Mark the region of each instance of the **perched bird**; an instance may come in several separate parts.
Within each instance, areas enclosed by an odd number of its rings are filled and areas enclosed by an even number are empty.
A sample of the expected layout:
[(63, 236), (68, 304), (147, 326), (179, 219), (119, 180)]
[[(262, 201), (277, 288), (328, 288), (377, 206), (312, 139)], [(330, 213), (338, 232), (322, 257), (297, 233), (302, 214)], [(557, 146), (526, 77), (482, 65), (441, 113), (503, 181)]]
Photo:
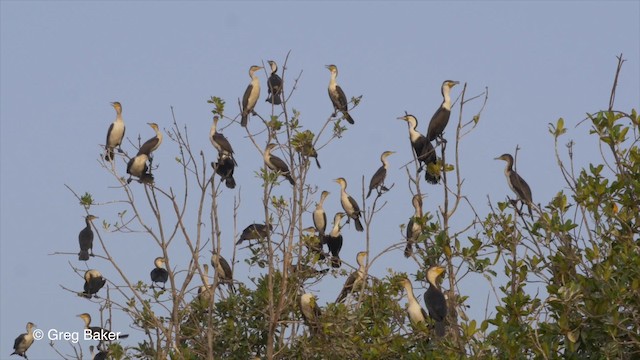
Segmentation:
[(152, 158), (153, 158), (152, 154), (160, 145), (162, 143), (163, 135), (156, 123), (146, 123), (155, 131), (156, 135), (152, 138), (146, 141), (140, 148), (137, 154), (138, 155), (144, 154), (148, 156), (150, 164), (152, 163)]
[(386, 151), (382, 153), (380, 159), (383, 165), (375, 172), (370, 181), (369, 190), (367, 196), (368, 199), (374, 189), (378, 189), (378, 194), (380, 194), (389, 190), (384, 185), (384, 181), (386, 177), (387, 171), (389, 164), (387, 160), (387, 157), (395, 153), (394, 151)]
[(78, 254), (78, 259), (81, 261), (88, 261), (90, 256), (94, 256), (92, 249), (93, 245), (93, 241), (94, 235), (92, 230), (91, 223), (94, 219), (97, 219), (97, 217), (93, 215), (87, 215), (85, 218), (85, 222), (86, 226), (79, 232), (78, 239), (80, 248), (80, 252)]
[[(311, 226), (301, 230), (304, 235), (301, 238), (301, 242), (306, 245), (307, 248), (313, 253), (317, 255), (318, 260), (325, 260), (325, 255), (323, 251), (323, 245), (324, 243), (323, 236), (320, 235), (316, 236), (316, 230), (315, 226)], [(304, 234), (309, 232), (309, 235)]]
[(157, 257), (154, 261), (154, 265), (155, 265), (154, 269), (150, 273), (150, 277), (152, 282), (151, 289), (159, 283), (163, 284), (161, 288), (163, 291), (168, 280), (168, 276), (169, 276), (168, 272), (165, 268), (166, 261), (164, 257)]
[(215, 274), (219, 277), (218, 278), (219, 283), (223, 283), (228, 285), (230, 291), (234, 291), (233, 284), (233, 279), (232, 270), (229, 264), (226, 259), (214, 251), (211, 251), (212, 255), (210, 261), (212, 266), (215, 270)]
[(249, 74), (251, 78), (251, 82), (250, 83), (245, 91), (242, 101), (241, 126), (246, 127), (248, 120), (248, 116), (251, 114), (255, 114), (254, 108), (259, 97), (260, 91), (260, 86), (259, 79), (254, 73), (264, 67), (254, 65), (250, 67)]
[(367, 256), (367, 252), (359, 252), (357, 255), (357, 261), (359, 268), (349, 276), (342, 289), (337, 299), (336, 298), (336, 303), (342, 302), (348, 295), (348, 294), (361, 289), (365, 283), (365, 260)]
[(504, 172), (507, 179), (508, 184), (512, 191), (516, 194), (518, 198), (522, 203), (527, 205), (530, 216), (533, 216), (531, 208), (533, 204), (531, 190), (529, 186), (526, 182), (513, 168), (514, 158), (509, 154), (504, 154), (499, 157), (495, 158), (495, 160), (502, 160), (507, 162)]
[(327, 191), (322, 191), (320, 201), (316, 205), (316, 207), (313, 213), (313, 219), (314, 225), (319, 234), (320, 238), (323, 238), (326, 228), (327, 222), (326, 218), (326, 214), (323, 207), (323, 204), (325, 200), (330, 193)]
[(11, 355), (18, 355), (28, 359), (26, 352), (34, 341), (34, 337), (33, 332), (36, 325), (30, 322), (26, 323), (26, 333), (22, 333), (15, 339), (13, 347), (14, 351)]
[(440, 180), (440, 174), (432, 174), (429, 168), (429, 164), (437, 164), (437, 156), (433, 145), (428, 141), (426, 137), (421, 134), (416, 130), (418, 123), (416, 117), (408, 114), (397, 119), (407, 121), (409, 129), (410, 141), (417, 160), (420, 165), (418, 172), (425, 168), (425, 179), (428, 183), (437, 184)]
[(344, 117), (350, 124), (355, 124), (353, 119), (348, 112), (348, 102), (345, 94), (341, 87), (336, 83), (336, 79), (338, 74), (338, 68), (334, 65), (326, 65), (326, 68), (331, 72), (331, 76), (328, 89), (328, 93), (333, 105), (334, 109), (333, 117), (337, 116), (337, 112), (339, 111), (343, 113)]
[(219, 155), (225, 155), (233, 160), (234, 163), (237, 167), (237, 164), (234, 158), (234, 152), (232, 147), (230, 143), (225, 136), (221, 133), (217, 131), (217, 125), (219, 121), (219, 117), (217, 115), (213, 117), (213, 123), (210, 129), (209, 139), (214, 147), (218, 151)]
[(306, 293), (300, 296), (300, 309), (303, 316), (305, 322), (309, 328), (310, 332), (312, 336), (316, 335), (321, 329), (319, 321), (319, 317), (321, 316), (321, 311), (317, 304), (316, 298), (312, 294)]
[(213, 298), (213, 292), (214, 290), (208, 281), (208, 270), (209, 268), (207, 264), (203, 264), (203, 284), (198, 289), (197, 300), (202, 309), (207, 309), (211, 306), (211, 302)]
[(148, 170), (147, 162), (149, 158), (147, 154), (142, 153), (130, 159), (128, 163), (126, 172), (131, 175), (126, 183), (131, 183), (132, 178), (131, 176), (135, 176), (139, 178), (138, 181), (142, 183), (153, 183), (154, 179), (152, 174), (147, 172)]
[(291, 185), (295, 185), (295, 182), (287, 165), (283, 160), (276, 156), (271, 153), (272, 149), (278, 145), (274, 143), (267, 144), (267, 146), (263, 154), (264, 162), (267, 167), (273, 171), (277, 172), (284, 177), (289, 181)]
[(89, 348), (92, 358), (92, 360), (106, 360), (109, 355), (110, 352), (108, 348), (105, 350), (99, 350), (94, 356), (94, 350), (95, 348), (92, 344)]
[(211, 162), (211, 165), (215, 171), (220, 177), (222, 182), (223, 180), (228, 189), (234, 189), (236, 185), (236, 182), (233, 176), (236, 164), (234, 159), (228, 155), (224, 153), (219, 153), (217, 162)]
[(281, 77), (277, 74), (278, 68), (276, 61), (269, 60), (268, 63), (271, 69), (271, 73), (267, 83), (268, 87), (268, 97), (264, 100), (275, 105), (280, 105), (282, 102), (281, 98), (281, 94), (283, 89), (283, 82)]
[(412, 284), (409, 279), (403, 278), (401, 282), (407, 294), (407, 300), (408, 302), (407, 307), (407, 311), (411, 324), (415, 326), (420, 323), (424, 323), (427, 317), (427, 313), (425, 311), (420, 305), (413, 292)]
[(112, 102), (111, 104), (114, 108), (116, 112), (116, 119), (110, 126), (107, 133), (105, 149), (106, 150), (105, 161), (112, 161), (114, 158), (114, 150), (117, 146), (120, 152), (122, 152), (121, 146), (125, 133), (125, 126), (124, 122), (122, 118), (122, 108), (120, 102)]
[(260, 240), (268, 238), (269, 232), (273, 230), (273, 227), (270, 223), (268, 226), (264, 224), (258, 224), (254, 223), (246, 227), (243, 231), (239, 239), (236, 244), (237, 245), (241, 243), (245, 240), (253, 240), (255, 239)]
[(85, 272), (84, 277), (85, 282), (84, 285), (84, 292), (80, 294), (82, 296), (90, 300), (105, 284), (106, 280), (99, 271), (94, 269), (90, 269)]
[(289, 265), (289, 271), (294, 274), (296, 274), (300, 277), (304, 278), (315, 277), (326, 274), (330, 269), (324, 269), (318, 270), (310, 266), (300, 263), (294, 263)]
[(437, 139), (443, 140), (442, 136), (445, 128), (449, 121), (451, 109), (451, 103), (450, 92), (453, 87), (459, 83), (458, 81), (446, 80), (442, 83), (441, 90), (443, 101), (432, 117), (427, 132), (427, 140), (430, 142)]
[(413, 253), (413, 244), (416, 243), (419, 237), (422, 232), (422, 226), (419, 220), (423, 217), (422, 208), (423, 203), (422, 200), (422, 195), (417, 194), (412, 197), (412, 204), (415, 210), (413, 215), (410, 219), (406, 229), (406, 239), (407, 243), (404, 252), (404, 256), (408, 259)]
[(332, 267), (337, 268), (341, 267), (341, 260), (339, 256), (343, 243), (343, 237), (340, 232), (341, 228), (341, 224), (340, 223), (345, 213), (339, 212), (334, 215), (333, 227), (330, 233), (323, 237), (323, 242), (327, 245), (332, 257), (331, 259)]
[(433, 266), (428, 269), (427, 274), (427, 279), (430, 285), (424, 296), (425, 303), (427, 307), (430, 317), (435, 321), (435, 331), (436, 335), (442, 337), (445, 333), (445, 324), (447, 313), (447, 306), (445, 298), (438, 285), (437, 280), (439, 276), (443, 273), (445, 269), (439, 266)]
[(341, 186), (341, 204), (347, 216), (355, 221), (355, 226), (356, 230), (361, 232), (364, 230), (361, 222), (360, 221), (361, 212), (357, 203), (346, 191), (347, 183), (344, 178), (339, 178), (334, 180), (336, 182)]
[(85, 329), (91, 330), (91, 338), (95, 340), (95, 339), (99, 339), (100, 343), (107, 339), (121, 339), (126, 338), (130, 335), (126, 334), (120, 334), (120, 332), (112, 332), (103, 328), (96, 326), (90, 326), (91, 321), (91, 317), (88, 313), (84, 313), (77, 316), (85, 322)]

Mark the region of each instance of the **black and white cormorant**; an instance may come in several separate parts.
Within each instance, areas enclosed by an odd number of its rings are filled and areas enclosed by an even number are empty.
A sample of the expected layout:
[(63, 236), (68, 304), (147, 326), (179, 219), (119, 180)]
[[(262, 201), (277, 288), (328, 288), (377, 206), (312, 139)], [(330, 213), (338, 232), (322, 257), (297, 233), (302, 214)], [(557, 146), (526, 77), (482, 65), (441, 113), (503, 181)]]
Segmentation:
[(411, 324), (415, 326), (426, 321), (427, 315), (426, 311), (422, 308), (414, 294), (413, 290), (412, 285), (409, 279), (404, 278), (400, 281), (405, 290), (407, 295), (407, 311)]
[(439, 266), (433, 266), (428, 269), (427, 274), (427, 279), (430, 285), (424, 296), (425, 303), (427, 307), (430, 317), (435, 321), (435, 331), (436, 335), (442, 337), (445, 333), (445, 325), (447, 313), (447, 307), (446, 300), (438, 284), (438, 277), (443, 273), (445, 269)]
[(374, 189), (377, 189), (378, 193), (380, 194), (389, 190), (384, 185), (384, 180), (386, 179), (387, 171), (389, 164), (387, 160), (387, 157), (395, 153), (394, 151), (386, 151), (382, 153), (380, 159), (383, 165), (375, 172), (370, 181), (369, 190), (367, 196), (368, 199)]
[(164, 290), (169, 275), (168, 271), (165, 267), (166, 261), (164, 257), (157, 257), (154, 261), (154, 265), (155, 265), (154, 269), (150, 272), (150, 276), (152, 283), (151, 288), (154, 288), (158, 283), (162, 283), (161, 289)]
[(78, 236), (80, 251), (77, 258), (81, 261), (88, 261), (90, 256), (94, 256), (92, 249), (94, 236), (92, 229), (91, 222), (95, 219), (97, 219), (97, 217), (93, 215), (87, 215), (85, 218), (85, 222), (86, 226), (80, 231)]
[(276, 61), (269, 60), (268, 63), (271, 69), (271, 73), (267, 83), (268, 87), (268, 97), (264, 100), (275, 105), (279, 105), (282, 103), (281, 96), (283, 88), (282, 84), (283, 82), (281, 77), (277, 74), (278, 68)]
[(80, 294), (82, 296), (86, 298), (90, 299), (106, 284), (106, 280), (99, 271), (94, 269), (90, 269), (85, 272), (84, 277), (85, 282), (84, 285), (84, 292)]
[(236, 244), (237, 245), (241, 243), (245, 240), (260, 240), (267, 239), (269, 235), (269, 232), (273, 230), (273, 225), (269, 224), (268, 228), (267, 225), (254, 223), (246, 227), (243, 231), (239, 239)]
[(336, 80), (338, 73), (338, 68), (334, 65), (326, 65), (326, 68), (331, 72), (331, 76), (328, 88), (328, 93), (333, 105), (334, 109), (333, 117), (337, 117), (337, 112), (339, 111), (343, 113), (344, 117), (350, 124), (355, 124), (353, 119), (348, 112), (348, 102), (346, 96), (344, 92), (339, 85), (338, 86)]
[(85, 323), (85, 329), (91, 330), (91, 339), (99, 339), (101, 344), (104, 340), (111, 339), (119, 339), (126, 338), (130, 335), (126, 334), (120, 334), (120, 332), (115, 332), (115, 333), (105, 329), (98, 326), (90, 326), (91, 321), (91, 317), (88, 313), (85, 313), (78, 315)]
[(235, 159), (224, 153), (219, 153), (218, 156), (217, 162), (211, 162), (211, 165), (215, 172), (215, 173), (219, 175), (221, 179), (229, 189), (234, 189), (236, 185), (236, 182), (233, 176), (236, 164)]
[(234, 291), (233, 284), (233, 277), (232, 270), (229, 264), (226, 259), (214, 251), (211, 251), (212, 255), (210, 261), (214, 269), (214, 273), (217, 274), (219, 283), (227, 284), (230, 291)]
[(420, 167), (418, 171), (425, 169), (425, 179), (428, 183), (437, 184), (440, 180), (440, 174), (433, 174), (429, 169), (429, 164), (437, 164), (437, 156), (433, 146), (424, 135), (417, 131), (418, 122), (415, 116), (407, 114), (407, 115), (397, 118), (408, 122), (409, 129), (410, 141)]
[(327, 246), (332, 256), (331, 261), (332, 267), (337, 268), (341, 267), (341, 260), (339, 256), (343, 243), (343, 237), (341, 234), (341, 221), (345, 214), (346, 213), (339, 212), (334, 215), (333, 227), (330, 233), (323, 237), (323, 243), (327, 244)]
[(148, 156), (151, 165), (153, 156), (152, 155), (154, 151), (158, 149), (163, 139), (163, 135), (156, 123), (146, 123), (155, 131), (156, 135), (150, 139), (145, 142), (140, 148), (137, 154), (138, 155), (144, 154)]
[(317, 304), (317, 300), (311, 293), (306, 293), (300, 296), (300, 309), (306, 324), (309, 328), (310, 334), (313, 336), (319, 332), (321, 328), (319, 321), (321, 315), (321, 311)]
[(442, 83), (441, 90), (443, 101), (432, 117), (427, 132), (427, 140), (430, 142), (438, 139), (443, 140), (442, 136), (445, 128), (449, 121), (451, 110), (451, 103), (450, 92), (453, 87), (459, 83), (458, 81), (446, 80)]
[(267, 146), (263, 154), (264, 162), (267, 167), (273, 171), (277, 172), (284, 177), (289, 181), (291, 185), (295, 185), (295, 181), (291, 175), (288, 165), (281, 159), (271, 153), (272, 149), (278, 145), (274, 143), (267, 144)]
[(92, 344), (89, 348), (92, 358), (92, 360), (107, 360), (108, 357), (111, 351), (107, 348), (106, 350), (102, 350), (98, 349), (98, 352), (94, 354), (94, 350), (95, 348)]
[(404, 251), (404, 255), (406, 258), (410, 257), (413, 253), (413, 244), (416, 243), (419, 237), (422, 232), (422, 227), (420, 219), (423, 217), (422, 206), (423, 205), (422, 196), (417, 194), (412, 197), (412, 204), (415, 210), (413, 215), (410, 219), (407, 226), (406, 231), (406, 239), (407, 243)]
[(138, 181), (142, 183), (148, 184), (153, 183), (154, 179), (152, 174), (148, 172), (149, 167), (147, 166), (147, 162), (149, 159), (149, 155), (142, 153), (130, 159), (127, 165), (127, 173), (131, 175), (126, 183), (131, 183), (132, 178), (131, 176), (135, 176), (139, 178)]
[(26, 325), (26, 333), (22, 333), (15, 339), (13, 348), (14, 352), (10, 355), (18, 355), (28, 359), (26, 352), (33, 343), (34, 341), (34, 337), (33, 332), (36, 325), (29, 321)]
[(227, 156), (232, 159), (236, 163), (234, 157), (234, 152), (232, 147), (230, 143), (225, 136), (221, 133), (217, 131), (217, 125), (219, 121), (219, 117), (217, 115), (213, 117), (213, 123), (210, 130), (209, 138), (212, 144), (219, 154), (223, 154)]
[(325, 200), (330, 193), (327, 191), (322, 191), (320, 201), (316, 205), (316, 207), (313, 213), (313, 219), (314, 225), (319, 234), (319, 238), (320, 236), (321, 240), (325, 233), (327, 223), (325, 211), (323, 207), (323, 204)]
[(342, 302), (350, 293), (361, 290), (365, 282), (365, 271), (366, 267), (365, 260), (367, 256), (367, 252), (359, 252), (357, 255), (357, 262), (359, 266), (357, 270), (350, 275), (344, 285), (337, 299), (336, 298), (336, 303)]
[(260, 93), (260, 85), (259, 78), (254, 73), (264, 67), (254, 65), (250, 67), (249, 74), (251, 78), (251, 82), (246, 89), (242, 101), (241, 126), (246, 127), (248, 122), (248, 118), (250, 114), (254, 114), (254, 108), (259, 97)]
[(509, 186), (512, 190), (517, 196), (522, 203), (527, 205), (530, 216), (533, 216), (531, 207), (533, 205), (531, 189), (524, 179), (513, 169), (514, 159), (510, 154), (504, 154), (499, 157), (495, 158), (495, 160), (503, 160), (507, 162), (504, 172)]
[(346, 191), (347, 185), (347, 181), (343, 178), (339, 178), (334, 180), (336, 182), (341, 186), (341, 204), (347, 216), (355, 221), (355, 226), (356, 230), (361, 232), (364, 230), (362, 224), (360, 220), (361, 212), (357, 203)]
[(121, 146), (125, 133), (125, 126), (124, 122), (122, 118), (122, 108), (120, 102), (112, 102), (111, 104), (116, 112), (116, 119), (110, 126), (107, 133), (105, 149), (106, 151), (105, 160), (109, 161), (113, 160), (114, 156), (114, 150), (117, 146), (120, 152), (122, 152)]

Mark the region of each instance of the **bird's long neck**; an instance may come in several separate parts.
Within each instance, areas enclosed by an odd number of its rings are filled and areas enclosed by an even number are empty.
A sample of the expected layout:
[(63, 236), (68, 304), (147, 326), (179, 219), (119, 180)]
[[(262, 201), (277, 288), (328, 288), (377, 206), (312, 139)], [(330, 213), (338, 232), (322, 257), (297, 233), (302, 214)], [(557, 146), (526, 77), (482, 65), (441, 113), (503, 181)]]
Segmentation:
[(443, 102), (441, 106), (445, 109), (450, 111), (452, 109), (451, 108), (450, 87), (446, 86), (445, 86), (442, 91), (443, 95)]
[(419, 206), (415, 206), (414, 217), (419, 218), (420, 218), (424, 215), (422, 215), (422, 210), (421, 206), (417, 205)]
[(408, 121), (409, 127), (410, 138), (413, 143), (415, 141), (422, 135), (416, 130), (417, 124), (418, 123), (414, 120), (412, 119)]
[(162, 140), (163, 136), (162, 132), (158, 129), (154, 129), (156, 133), (156, 137), (158, 138), (158, 142), (159, 144)]
[(387, 169), (388, 169), (389, 164), (387, 159), (386, 156), (384, 157), (382, 157), (381, 160), (384, 168)]
[(439, 290), (439, 287), (437, 283), (437, 275), (429, 274), (428, 272), (427, 279), (431, 286), (432, 286), (436, 289)]
[(417, 300), (413, 292), (413, 291), (412, 287), (410, 283), (405, 283), (404, 286), (407, 293), (407, 297), (409, 302), (412, 303), (417, 303)]
[(272, 149), (268, 148), (264, 151), (263, 157), (264, 157), (265, 162), (269, 162), (271, 155), (271, 150)]
[(334, 223), (330, 236), (335, 237), (336, 237), (340, 235), (340, 218), (336, 218), (335, 220), (334, 218)]
[(334, 88), (337, 86), (336, 77), (337, 79), (337, 73), (334, 71), (331, 72), (329, 87), (333, 89)]

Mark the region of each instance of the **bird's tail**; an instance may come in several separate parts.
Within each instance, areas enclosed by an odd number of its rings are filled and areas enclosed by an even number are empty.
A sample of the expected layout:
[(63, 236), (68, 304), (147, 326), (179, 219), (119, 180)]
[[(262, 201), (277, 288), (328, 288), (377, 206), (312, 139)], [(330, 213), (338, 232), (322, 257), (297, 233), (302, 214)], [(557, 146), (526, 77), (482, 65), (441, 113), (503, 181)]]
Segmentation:
[(372, 192), (373, 188), (370, 188), (366, 197), (368, 199), (370, 196)]
[(235, 178), (234, 180), (233, 176), (228, 176), (230, 177), (227, 177), (225, 182), (226, 186), (230, 189), (234, 189), (236, 185)]
[(357, 231), (362, 232), (364, 229), (362, 223), (361, 223), (359, 218), (356, 217), (355, 220), (355, 227)]
[(295, 186), (295, 182), (291, 175), (290, 174), (286, 174), (285, 176), (288, 181), (289, 181), (291, 185)]
[(85, 261), (89, 260), (89, 252), (86, 250), (80, 250), (80, 252), (78, 254), (78, 260), (81, 261)]
[(337, 256), (332, 256), (331, 261), (331, 266), (334, 268), (339, 268), (341, 265), (341, 259), (336, 255)]
[(318, 156), (314, 157), (315, 161), (317, 165), (318, 169), (321, 169), (321, 166), (317, 157)]
[(248, 114), (244, 114), (244, 112), (241, 116), (241, 125), (242, 127), (246, 127), (248, 122)]
[(404, 251), (404, 257), (407, 258), (411, 257), (411, 256), (413, 253), (413, 246), (411, 242), (409, 241), (407, 241), (407, 244)]
[(435, 332), (438, 337), (441, 337), (445, 335), (445, 325), (444, 321), (436, 321), (435, 324)]
[(279, 91), (274, 94), (272, 94), (272, 104), (276, 105), (280, 105), (282, 102), (280, 95), (280, 93)]
[(349, 113), (345, 111), (344, 113), (343, 113), (346, 120), (351, 124), (355, 124), (354, 120), (350, 115)]
[(439, 183), (441, 178), (440, 175), (435, 175), (430, 173), (427, 166), (426, 168), (425, 166), (425, 180), (429, 183), (434, 185)]

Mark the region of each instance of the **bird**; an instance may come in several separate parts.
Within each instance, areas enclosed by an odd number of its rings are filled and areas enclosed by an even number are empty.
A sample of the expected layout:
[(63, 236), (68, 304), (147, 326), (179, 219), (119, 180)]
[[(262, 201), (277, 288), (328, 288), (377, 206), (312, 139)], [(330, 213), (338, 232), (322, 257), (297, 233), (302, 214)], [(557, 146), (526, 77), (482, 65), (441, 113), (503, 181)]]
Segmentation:
[(86, 226), (79, 232), (78, 239), (80, 248), (80, 252), (78, 254), (78, 261), (88, 261), (90, 256), (94, 256), (92, 248), (94, 235), (92, 229), (91, 222), (98, 217), (90, 214), (85, 217), (85, 222)]
[[(126, 334), (122, 334), (119, 332), (112, 332), (103, 328), (96, 326), (90, 326), (91, 320), (91, 316), (87, 313), (83, 313), (77, 316), (85, 322), (85, 329), (89, 331), (90, 338), (94, 340), (99, 340), (100, 344), (104, 341), (109, 341), (126, 338), (130, 335)], [(87, 338), (86, 336), (87, 332), (85, 330), (85, 339)]]
[(218, 153), (218, 162), (211, 162), (211, 165), (215, 171), (215, 173), (219, 175), (221, 179), (229, 189), (234, 189), (236, 185), (236, 182), (233, 176), (236, 164), (234, 159), (228, 155), (224, 153)]
[(153, 159), (152, 153), (157, 150), (161, 143), (162, 143), (163, 135), (156, 123), (146, 123), (155, 131), (156, 135), (152, 138), (146, 141), (140, 148), (137, 154), (138, 155), (144, 154), (148, 156), (150, 165)]
[(327, 244), (329, 250), (332, 256), (331, 261), (332, 267), (337, 268), (341, 267), (341, 260), (339, 256), (343, 243), (343, 237), (340, 232), (341, 228), (340, 222), (345, 215), (345, 213), (339, 212), (334, 215), (333, 227), (330, 233), (323, 237), (323, 243)]
[(313, 222), (315, 227), (319, 234), (320, 238), (324, 236), (327, 224), (326, 215), (325, 211), (323, 207), (323, 203), (330, 193), (327, 191), (323, 191), (321, 194), (320, 201), (316, 205), (316, 207), (313, 213)]
[(406, 229), (406, 239), (407, 243), (405, 248), (404, 253), (405, 258), (409, 258), (413, 253), (413, 243), (417, 242), (418, 238), (422, 232), (422, 226), (419, 220), (423, 217), (422, 208), (422, 204), (423, 206), (422, 197), (420, 194), (415, 194), (412, 199), (412, 204), (415, 210), (414, 215), (410, 219)]
[(522, 203), (527, 205), (529, 214), (532, 216), (532, 207), (533, 203), (531, 190), (529, 186), (526, 182), (513, 168), (514, 158), (509, 154), (504, 154), (494, 159), (497, 160), (502, 160), (507, 162), (504, 172), (507, 179), (508, 184), (512, 191), (516, 194), (518, 198)]
[(435, 184), (439, 183), (441, 175), (432, 173), (429, 168), (429, 164), (433, 164), (436, 165), (438, 160), (433, 145), (429, 142), (425, 136), (421, 134), (416, 130), (418, 122), (415, 116), (408, 114), (397, 119), (407, 121), (409, 129), (410, 141), (417, 160), (420, 165), (418, 172), (420, 172), (424, 166), (425, 172), (425, 179), (428, 183)]
[(337, 299), (336, 298), (336, 303), (340, 303), (347, 297), (349, 293), (360, 290), (363, 286), (365, 282), (365, 259), (367, 256), (367, 251), (357, 253), (357, 262), (359, 266), (357, 270), (350, 275), (344, 285)]
[(324, 66), (331, 72), (331, 76), (328, 88), (328, 93), (333, 105), (334, 109), (333, 117), (337, 116), (337, 112), (339, 111), (343, 113), (344, 117), (350, 124), (355, 124), (353, 119), (348, 112), (348, 102), (345, 94), (341, 87), (336, 83), (336, 79), (338, 74), (338, 70), (336, 65), (330, 65)]
[(321, 311), (317, 304), (317, 300), (311, 293), (306, 293), (300, 296), (300, 309), (303, 316), (305, 322), (309, 328), (310, 332), (312, 336), (316, 335), (321, 329), (319, 322), (319, 318), (321, 315)]
[(106, 360), (110, 352), (111, 351), (107, 348), (106, 350), (99, 350), (94, 356), (94, 351), (95, 347), (92, 345), (88, 347), (92, 356), (92, 360)]
[(275, 171), (286, 178), (290, 183), (291, 185), (295, 185), (295, 181), (291, 175), (289, 168), (285, 162), (277, 156), (271, 154), (272, 149), (278, 145), (274, 143), (267, 144), (267, 146), (263, 154), (264, 162), (267, 167), (273, 171)]
[(219, 155), (225, 155), (233, 160), (234, 164), (237, 166), (234, 156), (234, 152), (232, 147), (230, 143), (225, 136), (221, 133), (217, 131), (217, 125), (219, 121), (219, 116), (213, 116), (213, 123), (210, 129), (209, 139), (214, 147), (218, 151)]
[(211, 251), (212, 255), (210, 260), (211, 264), (215, 270), (215, 274), (217, 274), (219, 283), (224, 283), (228, 285), (230, 291), (234, 291), (233, 284), (233, 279), (232, 270), (229, 264), (226, 259), (214, 251)]
[(198, 289), (197, 300), (202, 309), (207, 309), (211, 306), (211, 302), (213, 297), (213, 289), (208, 281), (208, 270), (209, 268), (207, 264), (203, 264), (203, 284)]
[(308, 265), (300, 263), (293, 263), (289, 265), (289, 270), (292, 274), (296, 274), (300, 277), (303, 278), (318, 277), (327, 273), (330, 269), (327, 268), (318, 270)]
[(430, 142), (439, 138), (439, 139), (444, 140), (442, 136), (445, 128), (449, 121), (451, 109), (451, 103), (450, 92), (453, 87), (459, 83), (458, 81), (446, 80), (442, 83), (441, 90), (443, 101), (432, 117), (429, 124), (427, 134), (427, 140)]
[(370, 181), (369, 190), (367, 196), (368, 199), (374, 189), (378, 189), (378, 194), (380, 194), (389, 190), (384, 185), (384, 181), (386, 177), (387, 171), (389, 164), (387, 160), (387, 157), (395, 153), (394, 151), (386, 151), (382, 153), (380, 159), (383, 165), (375, 172)]
[(346, 191), (347, 183), (344, 178), (338, 178), (333, 181), (338, 183), (341, 187), (341, 204), (347, 216), (355, 221), (355, 226), (356, 230), (361, 232), (364, 230), (361, 222), (360, 221), (361, 212), (357, 203)]
[(251, 114), (255, 114), (254, 108), (259, 97), (260, 91), (260, 86), (259, 79), (254, 73), (264, 67), (254, 65), (250, 67), (249, 74), (251, 78), (251, 82), (246, 89), (242, 101), (241, 127), (247, 127), (248, 117)]
[(107, 161), (112, 161), (114, 158), (114, 150), (117, 146), (120, 152), (122, 152), (121, 146), (125, 133), (125, 126), (124, 122), (122, 118), (122, 105), (118, 102), (112, 102), (111, 104), (116, 112), (116, 117), (115, 121), (111, 124), (108, 130), (106, 140), (105, 146), (106, 154), (104, 159)]
[(130, 159), (128, 163), (126, 172), (131, 175), (126, 183), (131, 183), (132, 178), (131, 176), (135, 176), (139, 178), (138, 181), (142, 183), (153, 183), (154, 179), (152, 174), (147, 172), (149, 168), (147, 165), (147, 161), (149, 160), (149, 155), (142, 153)]
[(427, 279), (430, 285), (424, 296), (425, 303), (427, 307), (430, 317), (435, 321), (435, 331), (436, 335), (442, 337), (445, 333), (445, 322), (447, 314), (447, 306), (445, 298), (438, 285), (437, 280), (439, 276), (443, 273), (445, 269), (439, 266), (431, 266), (427, 272)]
[(269, 236), (269, 232), (273, 230), (273, 227), (270, 223), (268, 226), (264, 224), (259, 224), (255, 223), (246, 227), (243, 231), (239, 239), (236, 244), (237, 245), (246, 240), (251, 240), (255, 239), (260, 240), (265, 239)]
[(407, 300), (408, 302), (407, 307), (407, 311), (411, 324), (415, 326), (426, 321), (427, 315), (426, 311), (422, 308), (414, 294), (413, 291), (412, 285), (409, 279), (404, 278), (400, 281), (405, 290), (407, 294)]
[(106, 280), (99, 271), (94, 269), (90, 269), (85, 272), (84, 277), (85, 282), (84, 285), (84, 291), (80, 295), (85, 298), (90, 299), (106, 284)]
[(274, 60), (269, 60), (268, 63), (270, 65), (271, 71), (270, 77), (269, 77), (267, 82), (268, 88), (268, 97), (264, 100), (275, 105), (280, 105), (282, 102), (281, 98), (281, 94), (283, 89), (283, 82), (281, 77), (277, 74), (278, 68), (277, 64)]
[(13, 347), (14, 351), (11, 355), (16, 355), (24, 357), (26, 359), (28, 359), (26, 352), (33, 343), (34, 341), (34, 337), (33, 332), (36, 325), (29, 321), (26, 325), (26, 333), (22, 333), (15, 339)]
[(159, 283), (163, 284), (161, 288), (163, 291), (168, 280), (168, 275), (169, 277), (168, 271), (165, 267), (166, 261), (164, 257), (157, 257), (154, 261), (154, 265), (155, 265), (154, 269), (150, 273), (150, 277), (152, 282), (151, 289)]

